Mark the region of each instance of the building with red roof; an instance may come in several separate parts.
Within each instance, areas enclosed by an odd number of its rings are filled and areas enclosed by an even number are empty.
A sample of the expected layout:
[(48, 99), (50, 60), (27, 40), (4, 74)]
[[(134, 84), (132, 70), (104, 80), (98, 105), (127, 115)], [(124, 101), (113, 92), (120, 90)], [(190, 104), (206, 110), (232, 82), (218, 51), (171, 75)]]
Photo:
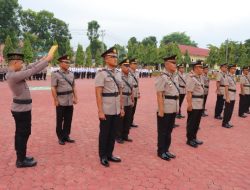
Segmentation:
[(192, 62), (194, 62), (198, 60), (205, 60), (209, 55), (209, 49), (200, 48), (186, 45), (178, 45), (183, 57), (187, 50), (187, 52), (188, 52)]

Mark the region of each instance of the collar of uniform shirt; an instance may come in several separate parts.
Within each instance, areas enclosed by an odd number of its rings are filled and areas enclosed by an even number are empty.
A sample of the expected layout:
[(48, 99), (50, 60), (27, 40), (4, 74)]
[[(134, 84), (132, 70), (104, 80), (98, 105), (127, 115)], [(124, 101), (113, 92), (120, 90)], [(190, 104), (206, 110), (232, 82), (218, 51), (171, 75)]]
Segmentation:
[(62, 69), (60, 69), (60, 72), (65, 73), (69, 73), (69, 70), (66, 71)]
[(115, 72), (115, 68), (112, 69), (107, 66), (105, 66), (105, 70), (106, 69), (110, 71)]
[(172, 77), (174, 73), (172, 73), (168, 71), (165, 69), (162, 71), (167, 74), (171, 77)]

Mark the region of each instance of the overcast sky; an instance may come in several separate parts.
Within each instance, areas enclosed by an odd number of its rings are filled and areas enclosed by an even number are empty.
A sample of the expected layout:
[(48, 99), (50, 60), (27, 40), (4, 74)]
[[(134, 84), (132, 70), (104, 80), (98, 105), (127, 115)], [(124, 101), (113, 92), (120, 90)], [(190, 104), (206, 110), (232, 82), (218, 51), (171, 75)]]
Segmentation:
[(54, 13), (55, 17), (65, 21), (68, 25), (73, 38), (71, 42), (75, 50), (78, 43), (82, 44), (85, 48), (89, 43), (86, 35), (87, 23), (92, 20), (97, 20), (101, 27), (105, 32), (104, 42), (109, 46), (116, 44), (126, 45), (129, 38), (135, 36), (138, 40), (142, 40), (146, 36), (156, 36), (159, 42), (164, 35), (177, 31), (181, 32), (185, 32), (201, 47), (206, 48), (208, 44), (219, 45), (228, 38), (237, 41), (244, 41), (250, 38), (250, 16), (249, 9), (250, 1), (246, 0), (239, 0), (235, 1), (231, 0), (158, 0), (125, 0), (121, 1), (117, 0), (18, 0), (23, 9), (31, 9), (36, 11), (47, 10)]

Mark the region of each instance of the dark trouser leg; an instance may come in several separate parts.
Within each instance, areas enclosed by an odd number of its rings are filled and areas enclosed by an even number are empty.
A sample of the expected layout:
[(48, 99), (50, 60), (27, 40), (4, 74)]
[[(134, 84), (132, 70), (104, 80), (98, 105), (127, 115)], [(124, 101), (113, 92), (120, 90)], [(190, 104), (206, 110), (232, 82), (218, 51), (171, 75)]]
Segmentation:
[(215, 117), (221, 116), (221, 114), (223, 110), (225, 100), (223, 99), (223, 95), (217, 95), (217, 99), (215, 109)]
[(174, 124), (175, 124), (176, 113), (171, 113), (173, 114), (167, 114), (166, 118), (166, 122), (165, 126), (167, 129), (166, 144), (166, 152), (170, 151), (169, 150), (169, 148), (171, 144), (171, 136)]
[(109, 157), (111, 157), (113, 154), (114, 147), (115, 143), (116, 131), (120, 123), (120, 115), (113, 115), (112, 117), (111, 124), (108, 136), (107, 147), (107, 151), (106, 155)]
[(246, 97), (246, 104), (245, 113), (249, 112), (250, 102), (250, 95), (245, 95)]
[(136, 96), (134, 99), (134, 105), (132, 109), (131, 123), (131, 125), (134, 121), (134, 117), (137, 105), (138, 98)]
[(246, 110), (247, 105), (246, 96), (246, 95), (239, 94), (239, 110), (238, 115), (240, 116), (244, 114)]
[(179, 97), (179, 113), (177, 114), (181, 115), (181, 107), (185, 97), (185, 94), (180, 94)]
[(231, 119), (234, 107), (235, 101), (230, 101), (230, 103), (226, 102), (225, 103), (224, 115), (223, 120), (223, 124), (228, 124)]
[(31, 133), (31, 111), (26, 111), (28, 112), (12, 112), (12, 114), (14, 118), (16, 126), (15, 137), (15, 148), (17, 156), (17, 160), (19, 161), (23, 161), (24, 160), (26, 156), (27, 144), (29, 137)]
[(208, 94), (204, 95), (203, 108), (203, 114), (205, 112), (205, 108), (208, 95), (206, 95)]
[(109, 136), (112, 120), (112, 115), (105, 115), (106, 119), (107, 120), (100, 120), (100, 124), (99, 126), (100, 130), (99, 135), (99, 156), (100, 158), (108, 156), (107, 155), (107, 151)]
[(57, 106), (56, 109), (56, 133), (59, 140), (63, 140), (63, 127), (64, 115), (64, 111), (63, 106)]
[(123, 119), (123, 124), (122, 137), (123, 139), (127, 139), (129, 134), (129, 130), (132, 123), (131, 122), (133, 107), (129, 106), (126, 106), (124, 107), (125, 115)]
[(202, 114), (202, 109), (200, 110), (193, 110), (190, 112), (188, 112), (187, 125), (187, 140), (190, 141), (194, 139), (196, 139), (196, 137), (200, 123), (201, 118)]
[(63, 130), (63, 134), (64, 138), (68, 138), (70, 134), (71, 130), (71, 126), (73, 114), (73, 105), (71, 106), (64, 106), (64, 117)]

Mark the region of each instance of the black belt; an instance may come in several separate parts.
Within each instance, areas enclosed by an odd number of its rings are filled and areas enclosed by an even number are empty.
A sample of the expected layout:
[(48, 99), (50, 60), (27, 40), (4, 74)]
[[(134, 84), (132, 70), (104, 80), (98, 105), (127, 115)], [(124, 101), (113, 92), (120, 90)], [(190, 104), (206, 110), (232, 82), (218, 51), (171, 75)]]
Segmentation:
[(225, 87), (225, 85), (220, 85), (220, 87)]
[(210, 87), (205, 85), (205, 86), (203, 87), (208, 88)]
[(185, 86), (179, 85), (179, 87), (184, 88), (185, 88)]
[(204, 95), (192, 95), (192, 98), (199, 98), (203, 99), (204, 97)]
[(126, 92), (122, 92), (122, 95), (130, 96), (132, 93)]
[(244, 87), (250, 87), (250, 85), (244, 85)]
[(170, 96), (166, 95), (165, 98), (165, 99), (169, 99), (178, 100), (179, 98), (179, 96)]
[(120, 94), (117, 92), (113, 93), (102, 93), (102, 96), (105, 97), (116, 97)]
[(13, 99), (13, 102), (17, 104), (31, 104), (32, 103), (32, 99)]
[(57, 92), (57, 95), (65, 95), (73, 93), (72, 89), (71, 91), (59, 92)]
[(137, 85), (132, 86), (135, 88), (136, 88), (139, 86)]
[(228, 91), (235, 92), (237, 91), (233, 89), (228, 89)]

